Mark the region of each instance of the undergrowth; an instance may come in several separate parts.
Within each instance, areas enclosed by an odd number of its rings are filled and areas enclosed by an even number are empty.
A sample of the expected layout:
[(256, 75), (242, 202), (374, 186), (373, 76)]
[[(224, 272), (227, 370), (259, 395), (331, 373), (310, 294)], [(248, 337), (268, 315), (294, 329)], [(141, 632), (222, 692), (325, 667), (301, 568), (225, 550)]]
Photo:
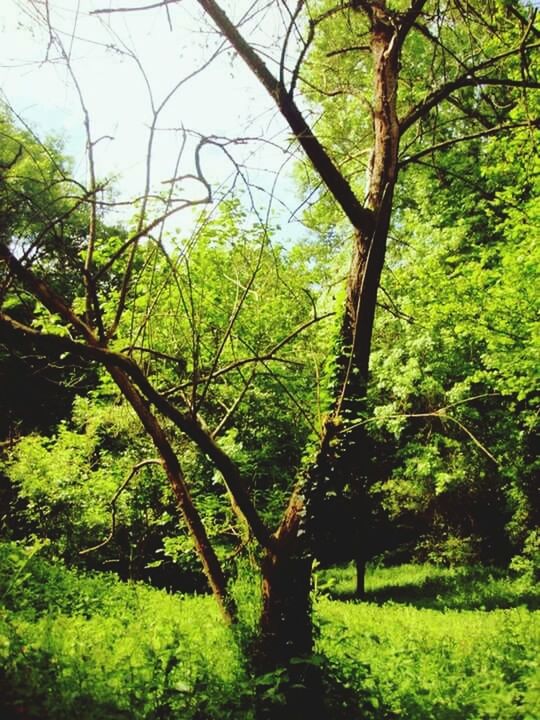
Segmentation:
[(123, 583), (106, 574), (84, 575), (44, 561), (10, 544), (0, 546), (0, 661), (0, 718), (11, 718), (61, 720), (114, 720), (122, 718), (151, 720), (184, 719), (251, 718), (251, 689), (233, 632), (223, 623), (211, 596), (174, 596), (138, 583)]
[[(121, 720), (253, 720), (256, 690), (261, 681), (250, 674), (243, 658), (241, 637), (224, 624), (210, 596), (174, 596), (141, 584), (123, 583), (106, 574), (80, 574), (40, 557), (38, 544), (26, 549), (11, 543), (0, 544), (0, 713), (1, 720), (72, 720)], [(526, 606), (534, 606), (535, 591), (524, 583), (487, 570), (445, 571), (427, 566), (404, 566), (394, 569), (376, 569), (368, 575), (368, 602), (360, 603), (331, 599), (330, 592), (347, 595), (352, 576), (347, 568), (318, 575), (314, 606), (318, 637), (316, 654), (307, 662), (323, 668), (330, 712), (324, 720), (536, 720), (540, 715), (540, 673), (536, 659), (539, 638), (538, 614)], [(250, 585), (246, 580), (236, 590), (244, 595), (243, 617), (250, 633), (256, 620), (256, 608), (246, 601)], [(265, 678), (265, 689), (278, 703), (280, 678)]]
[(320, 631), (319, 650), (339, 672), (344, 682), (356, 693), (369, 692), (377, 712), (373, 717), (412, 720), (536, 720), (540, 715), (540, 667), (537, 662), (540, 633), (538, 617), (524, 608), (491, 611), (436, 611), (389, 603), (382, 607), (371, 603), (345, 603), (321, 599), (317, 605)]
[[(529, 575), (508, 574), (504, 569), (476, 565), (461, 567), (448, 567), (426, 564), (408, 564), (392, 567), (368, 566), (365, 582), (367, 601), (382, 604), (390, 601), (410, 604), (416, 607), (440, 610), (489, 610), (522, 606), (532, 610), (540, 610), (540, 588)], [(318, 592), (336, 600), (350, 600), (354, 598), (356, 578), (354, 564), (327, 569), (316, 572), (316, 585)]]

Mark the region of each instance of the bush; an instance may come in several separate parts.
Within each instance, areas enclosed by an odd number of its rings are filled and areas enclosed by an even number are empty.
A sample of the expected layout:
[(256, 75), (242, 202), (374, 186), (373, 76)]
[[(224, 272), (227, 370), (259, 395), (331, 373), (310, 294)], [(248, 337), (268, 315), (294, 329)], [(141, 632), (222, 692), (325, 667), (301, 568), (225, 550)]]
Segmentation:
[(251, 717), (250, 683), (231, 630), (224, 625), (211, 597), (176, 597), (135, 583), (125, 584), (105, 575), (81, 575), (50, 564), (11, 544), (0, 546), (0, 571), (3, 582), (15, 568), (18, 580), (6, 589), (0, 614), (0, 652), (3, 668), (0, 678), (0, 709), (4, 716), (66, 720), (76, 714), (79, 720), (152, 719), (199, 719)]
[(443, 612), (390, 604), (380, 607), (374, 604), (335, 603), (322, 598), (317, 606), (320, 625), (319, 649), (339, 671), (342, 678), (357, 694), (371, 690), (371, 698), (381, 702), (375, 717), (380, 719), (429, 720), (533, 720), (540, 717), (540, 669), (536, 658), (540, 635), (537, 617), (523, 608), (487, 612), (471, 611), (451, 611)]

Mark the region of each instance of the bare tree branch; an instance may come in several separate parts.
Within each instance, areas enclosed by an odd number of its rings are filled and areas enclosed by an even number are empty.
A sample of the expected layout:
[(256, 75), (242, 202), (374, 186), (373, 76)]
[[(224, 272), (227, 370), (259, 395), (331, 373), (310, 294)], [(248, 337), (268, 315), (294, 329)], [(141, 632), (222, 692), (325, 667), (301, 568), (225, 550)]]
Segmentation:
[[(233, 461), (216, 443), (200, 418), (192, 415), (182, 413), (163, 396), (158, 393), (135, 362), (124, 355), (109, 350), (101, 346), (91, 331), (43, 281), (37, 280), (30, 271), (17, 267), (17, 261), (12, 256), (9, 266), (13, 268), (31, 291), (53, 312), (59, 313), (83, 335), (87, 344), (75, 341), (68, 337), (39, 332), (14, 320), (4, 313), (0, 313), (0, 336), (11, 341), (19, 339), (29, 342), (49, 353), (59, 353), (70, 352), (82, 358), (98, 362), (106, 367), (111, 374), (118, 369), (132, 380), (149, 402), (155, 405), (158, 411), (167, 417), (199, 447), (210, 459), (221, 473), (228, 488), (251, 528), (255, 537), (263, 547), (271, 547), (272, 539), (250, 498), (239, 470)], [(5, 250), (0, 243), (0, 257), (6, 256)], [(7, 250), (7, 258), (11, 254)]]
[[(536, 89), (540, 88), (540, 82), (507, 78), (494, 78), (487, 76), (479, 76), (475, 74), (485, 70), (506, 58), (523, 51), (522, 45), (499, 54), (471, 68), (455, 79), (443, 85), (428, 95), (406, 115), (400, 121), (400, 129), (401, 135), (420, 119), (424, 117), (436, 106), (457, 90), (466, 87), (493, 85)], [(529, 50), (540, 46), (540, 42), (526, 46)]]
[[(265, 363), (270, 361), (295, 364), (295, 362), (285, 358), (276, 357), (276, 355), (282, 348), (293, 340), (306, 329), (312, 325), (334, 315), (334, 312), (329, 312), (319, 316), (317, 316), (302, 324), (271, 348), (261, 353), (257, 353), (250, 357), (234, 361), (210, 374), (199, 379), (199, 382), (210, 382), (225, 374), (249, 364)], [(192, 382), (187, 382), (168, 389), (165, 395), (169, 396), (177, 392), (190, 386)]]
[(108, 536), (101, 542), (91, 547), (79, 551), (79, 555), (84, 555), (95, 551), (107, 545), (113, 538), (116, 531), (116, 504), (120, 495), (126, 488), (138, 471), (147, 466), (153, 464), (162, 466), (163, 464), (161, 460), (155, 459), (148, 459), (135, 464), (128, 475), (114, 494), (109, 503), (111, 510), (111, 526)]
[(230, 408), (227, 409), (226, 413), (212, 432), (212, 437), (215, 438), (221, 433), (229, 421), (240, 405), (252, 384), (252, 383), (257, 371), (257, 366), (255, 365), (252, 369), (247, 379), (243, 378), (244, 382), (243, 388), (234, 401)]
[(347, 181), (336, 167), (328, 154), (311, 130), (300, 111), (290, 96), (285, 86), (274, 77), (259, 56), (244, 38), (219, 5), (213, 0), (198, 0), (199, 4), (212, 19), (270, 95), (291, 128), (300, 144), (316, 168), (332, 194), (354, 227), (370, 231), (373, 226), (373, 213), (362, 206)]
[(49, 49), (54, 45), (58, 50), (64, 62), (76, 92), (83, 115), (86, 140), (86, 152), (88, 161), (89, 179), (90, 188), (88, 194), (90, 206), (90, 214), (88, 230), (88, 238), (84, 264), (83, 281), (85, 289), (86, 317), (86, 322), (91, 328), (95, 321), (100, 339), (105, 337), (105, 330), (103, 325), (102, 312), (97, 292), (96, 285), (92, 276), (93, 260), (97, 236), (97, 211), (96, 196), (98, 187), (96, 173), (94, 147), (98, 140), (93, 140), (90, 115), (81, 85), (75, 72), (70, 59), (71, 51), (67, 52), (62, 41), (52, 26), (48, 2), (45, 5), (45, 15), (43, 16), (35, 3), (32, 4), (47, 27), (49, 35)]
[(497, 393), (483, 393), (485, 394), (476, 395), (445, 406), (431, 412), (419, 413), (394, 413), (376, 417), (371, 417), (348, 426), (342, 431), (346, 433), (358, 427), (371, 423), (384, 422), (389, 419), (410, 418), (437, 418), (443, 421), (447, 420), (457, 425), (488, 458), (498, 466), (500, 465), (499, 461), (495, 457), (464, 423), (451, 415), (448, 414), (447, 410), (458, 405), (467, 403), (478, 399), (497, 395)]
[[(498, 126), (455, 138), (452, 138), (423, 149), (412, 155), (404, 157), (400, 162), (400, 167), (403, 167), (411, 163), (415, 162), (432, 153), (449, 148), (456, 144), (494, 135), (512, 129), (523, 127), (530, 127), (530, 123), (511, 123)], [(540, 118), (534, 122), (535, 127), (540, 127)]]
[(91, 15), (134, 12), (142, 11), (164, 7), (168, 10), (167, 6), (170, 5), (178, 4), (179, 0), (161, 0), (158, 2), (142, 6), (134, 7), (127, 7), (105, 8), (97, 9), (90, 12)]
[(264, 547), (269, 547), (272, 543), (268, 530), (264, 526), (251, 502), (237, 468), (232, 461), (217, 445), (200, 419), (188, 414), (183, 414), (172, 405), (153, 388), (136, 363), (126, 356), (109, 350), (98, 345), (94, 346), (71, 340), (69, 337), (44, 333), (19, 323), (0, 311), (0, 339), (11, 342), (19, 340), (28, 342), (48, 353), (59, 354), (70, 352), (84, 359), (98, 362), (111, 370), (117, 369), (128, 375), (145, 396), (160, 412), (171, 420), (197, 444), (200, 448), (214, 463), (221, 472), (230, 491), (253, 531), (254, 535)]

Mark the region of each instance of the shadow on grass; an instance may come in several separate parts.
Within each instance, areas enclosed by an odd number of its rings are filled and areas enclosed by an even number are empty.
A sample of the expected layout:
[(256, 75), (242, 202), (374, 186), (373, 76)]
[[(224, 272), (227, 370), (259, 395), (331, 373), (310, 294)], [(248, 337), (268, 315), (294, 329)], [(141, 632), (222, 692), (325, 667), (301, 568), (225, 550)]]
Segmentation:
[[(460, 610), (484, 610), (507, 609), (517, 607), (525, 607), (530, 610), (540, 610), (540, 592), (531, 585), (508, 578), (503, 572), (495, 569), (477, 568), (443, 572), (419, 581), (408, 581), (392, 582), (390, 578), (387, 584), (378, 583), (379, 587), (369, 587), (370, 583), (368, 578), (365, 601), (383, 605), (388, 602), (408, 604), (418, 608), (441, 610), (449, 609)], [(358, 600), (354, 593), (344, 589), (329, 587), (327, 593), (333, 600)]]

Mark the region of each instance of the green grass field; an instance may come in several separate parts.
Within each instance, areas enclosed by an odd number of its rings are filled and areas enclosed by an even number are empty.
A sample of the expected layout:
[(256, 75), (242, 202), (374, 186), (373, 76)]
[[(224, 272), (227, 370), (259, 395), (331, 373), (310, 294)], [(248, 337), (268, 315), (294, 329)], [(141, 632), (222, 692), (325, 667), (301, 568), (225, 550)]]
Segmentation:
[[(3, 719), (94, 720), (138, 719), (241, 720), (253, 718), (255, 682), (244, 665), (238, 637), (222, 623), (210, 596), (175, 596), (138, 584), (123, 584), (110, 576), (78, 574), (29, 555), (15, 545), (0, 545), (0, 715)], [(483, 569), (453, 570), (411, 565), (385, 569), (372, 569), (367, 577), (368, 602), (359, 603), (341, 599), (351, 594), (354, 581), (350, 567), (318, 572), (314, 602), (318, 658), (324, 655), (328, 672), (341, 681), (334, 703), (346, 705), (349, 720), (536, 720), (540, 717), (539, 616), (537, 611), (538, 595), (527, 582)], [(245, 615), (254, 617), (257, 610), (246, 601)]]

